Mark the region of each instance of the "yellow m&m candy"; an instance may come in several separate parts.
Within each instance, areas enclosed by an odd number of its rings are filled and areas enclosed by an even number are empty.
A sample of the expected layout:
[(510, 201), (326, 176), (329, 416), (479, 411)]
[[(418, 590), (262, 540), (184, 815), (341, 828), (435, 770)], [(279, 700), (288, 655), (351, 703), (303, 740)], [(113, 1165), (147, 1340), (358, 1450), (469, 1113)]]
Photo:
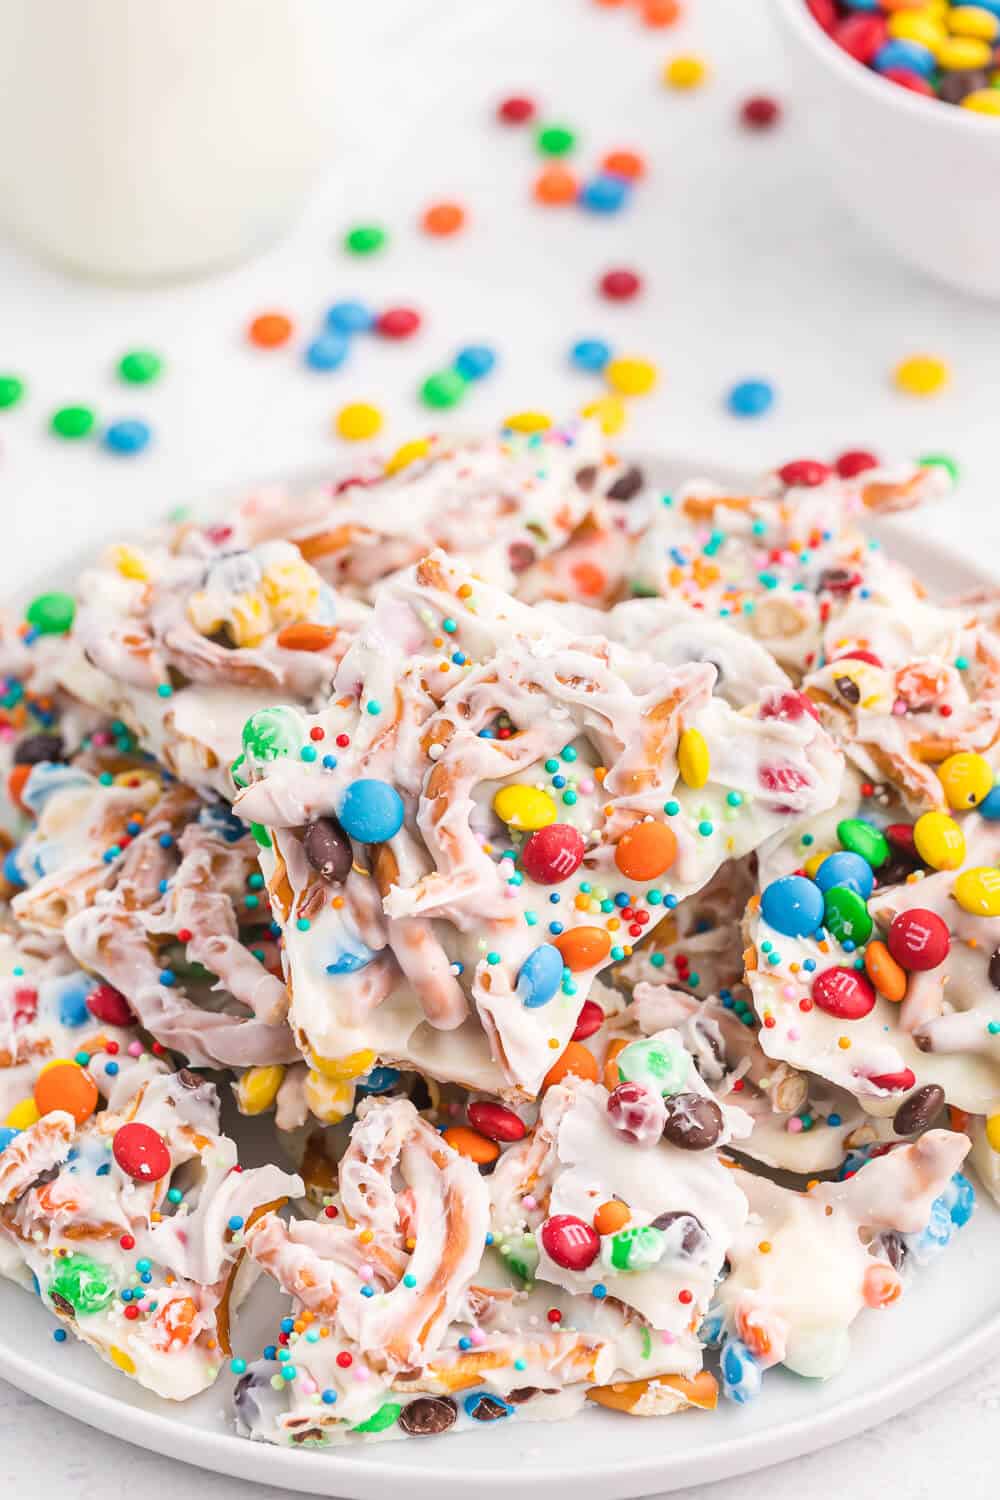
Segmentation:
[(516, 432), (529, 434), (547, 430), (553, 426), (552, 418), (547, 414), (539, 411), (527, 410), (510, 415), (503, 424), (508, 429)]
[(956, 878), (953, 893), (960, 907), (969, 914), (987, 917), (1000, 916), (1000, 869), (993, 867), (978, 867), (964, 871)]
[(710, 754), (706, 741), (700, 731), (694, 728), (687, 728), (681, 735), (677, 752), (678, 768), (682, 779), (689, 788), (698, 789), (705, 785), (708, 779), (710, 768)]
[(604, 370), (604, 376), (607, 383), (612, 389), (622, 395), (637, 396), (648, 394), (656, 384), (658, 376), (657, 367), (650, 361), (642, 358), (621, 356), (610, 360)]
[(961, 101), (961, 107), (977, 113), (996, 116), (1000, 114), (1000, 90), (992, 88), (987, 88), (972, 92)]
[(932, 868), (938, 870), (958, 869), (964, 860), (966, 847), (964, 834), (958, 824), (946, 814), (938, 812), (928, 812), (919, 817), (913, 827), (914, 844), (921, 860)]
[(335, 420), (335, 430), (340, 437), (349, 441), (361, 441), (374, 437), (381, 429), (383, 420), (381, 412), (369, 403), (353, 403), (343, 407), (337, 414)]
[(311, 1112), (315, 1117), (327, 1124), (337, 1124), (347, 1116), (354, 1107), (355, 1087), (351, 1081), (337, 1081), (312, 1068), (307, 1075), (305, 1089), (305, 1098)]
[(951, 8), (947, 16), (948, 27), (954, 36), (977, 38), (987, 42), (995, 40), (1000, 30), (1000, 18), (985, 7), (974, 5), (956, 5)]
[(992, 50), (987, 41), (967, 36), (952, 36), (939, 43), (934, 49), (937, 62), (944, 69), (952, 71), (959, 70), (963, 71), (988, 67), (992, 57)]
[(938, 773), (946, 799), (950, 807), (956, 810), (964, 810), (976, 806), (986, 798), (994, 785), (994, 772), (988, 761), (981, 755), (970, 752), (959, 752), (948, 757), (938, 768)]
[(430, 441), (425, 438), (412, 440), (401, 445), (388, 460), (385, 465), (385, 475), (392, 475), (396, 473), (427, 456), (430, 451)]
[(40, 1118), (40, 1112), (33, 1098), (25, 1098), (18, 1102), (8, 1113), (4, 1122), (6, 1126), (18, 1130), (24, 1130), (36, 1123)]
[(241, 1113), (250, 1116), (262, 1114), (272, 1106), (285, 1075), (285, 1068), (281, 1065), (268, 1065), (250, 1068), (240, 1077), (236, 1092), (238, 1107)]
[(708, 71), (707, 65), (703, 59), (695, 55), (677, 55), (665, 65), (663, 72), (663, 81), (673, 88), (684, 90), (693, 89), (699, 86), (705, 81)]
[(905, 359), (896, 366), (894, 377), (896, 385), (908, 395), (927, 396), (935, 394), (947, 384), (949, 377), (949, 368), (943, 360), (931, 355), (916, 355)]
[(989, 1116), (986, 1121), (986, 1134), (988, 1142), (993, 1151), (1000, 1153), (1000, 1113), (996, 1113)]
[(313, 1067), (328, 1078), (337, 1081), (349, 1081), (368, 1073), (377, 1062), (377, 1055), (372, 1049), (364, 1049), (338, 1058), (312, 1057)]
[(606, 396), (595, 400), (585, 405), (581, 410), (581, 415), (585, 418), (597, 421), (604, 435), (611, 436), (621, 432), (627, 422), (627, 412), (623, 400), (618, 396)]
[(535, 831), (557, 821), (558, 810), (551, 796), (543, 790), (524, 784), (515, 784), (500, 789), (493, 798), (493, 807), (499, 818), (512, 829), (527, 831)]

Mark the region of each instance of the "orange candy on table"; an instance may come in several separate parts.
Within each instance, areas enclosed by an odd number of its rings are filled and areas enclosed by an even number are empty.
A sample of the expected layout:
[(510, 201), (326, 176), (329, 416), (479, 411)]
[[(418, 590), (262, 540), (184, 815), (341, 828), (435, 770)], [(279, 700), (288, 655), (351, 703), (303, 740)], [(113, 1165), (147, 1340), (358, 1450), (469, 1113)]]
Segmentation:
[(592, 926), (579, 926), (567, 930), (553, 938), (553, 943), (560, 953), (566, 966), (574, 973), (594, 967), (606, 958), (611, 948), (610, 934), (603, 928)]
[(33, 1099), (41, 1116), (57, 1110), (71, 1114), (78, 1125), (82, 1125), (94, 1112), (97, 1107), (99, 1097), (97, 1088), (89, 1073), (74, 1061), (57, 1062), (44, 1069), (35, 1082)]
[(681, 14), (681, 6), (677, 0), (642, 0), (640, 8), (643, 23), (649, 28), (666, 28), (676, 23)]
[(337, 631), (334, 627), (308, 622), (298, 622), (282, 627), (276, 638), (276, 644), (283, 649), (302, 651), (319, 651), (324, 649), (336, 639)]
[(656, 879), (672, 866), (677, 856), (677, 839), (671, 828), (665, 824), (655, 821), (644, 821), (636, 824), (619, 839), (615, 852), (615, 863), (620, 872), (629, 880), (643, 881)]
[(604, 1068), (604, 1085), (610, 1093), (621, 1081), (617, 1066), (617, 1058), (629, 1043), (628, 1039), (619, 1037), (611, 1041), (608, 1047)]
[(592, 1053), (581, 1043), (571, 1041), (543, 1079), (542, 1090), (559, 1083), (570, 1074), (597, 1083), (599, 1076), (598, 1064)]
[(291, 336), (293, 329), (292, 321), (284, 314), (271, 312), (258, 315), (249, 325), (248, 336), (250, 342), (262, 348), (274, 348), (284, 344)]
[(636, 152), (624, 149), (608, 152), (601, 162), (602, 170), (607, 173), (630, 180), (636, 180), (645, 175), (646, 167), (644, 159)]
[(440, 237), (445, 237), (457, 233), (465, 224), (465, 212), (461, 205), (448, 201), (431, 204), (422, 215), (421, 226), (426, 233)]
[(564, 166), (554, 163), (545, 167), (540, 173), (535, 182), (533, 193), (536, 200), (547, 205), (559, 205), (577, 201), (579, 190), (579, 184), (574, 174)]
[(24, 812), (29, 812), (21, 800), (21, 794), (34, 766), (30, 764), (15, 764), (7, 775), (7, 793), (10, 800)]
[(595, 1213), (593, 1221), (594, 1227), (598, 1234), (604, 1236), (614, 1234), (622, 1229), (629, 1223), (631, 1216), (629, 1209), (621, 1200), (613, 1199), (602, 1204)]
[(496, 1161), (500, 1153), (500, 1149), (496, 1142), (490, 1140), (479, 1132), (467, 1126), (453, 1126), (443, 1131), (443, 1139), (458, 1153), (469, 1158), (479, 1165), (486, 1165)]
[(868, 943), (865, 949), (865, 968), (869, 978), (877, 991), (891, 1002), (900, 1003), (905, 997), (908, 983), (906, 972), (893, 956), (883, 942), (876, 940)]

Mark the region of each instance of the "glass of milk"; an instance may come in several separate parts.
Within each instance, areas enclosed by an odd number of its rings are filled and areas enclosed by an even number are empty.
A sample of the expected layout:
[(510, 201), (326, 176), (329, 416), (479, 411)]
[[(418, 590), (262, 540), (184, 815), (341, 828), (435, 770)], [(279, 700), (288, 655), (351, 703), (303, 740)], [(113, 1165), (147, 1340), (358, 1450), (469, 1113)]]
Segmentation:
[(0, 227), (33, 249), (80, 272), (113, 280), (152, 280), (191, 275), (237, 260), (276, 237), (287, 227), (330, 158), (332, 29), (336, 0), (0, 0)]

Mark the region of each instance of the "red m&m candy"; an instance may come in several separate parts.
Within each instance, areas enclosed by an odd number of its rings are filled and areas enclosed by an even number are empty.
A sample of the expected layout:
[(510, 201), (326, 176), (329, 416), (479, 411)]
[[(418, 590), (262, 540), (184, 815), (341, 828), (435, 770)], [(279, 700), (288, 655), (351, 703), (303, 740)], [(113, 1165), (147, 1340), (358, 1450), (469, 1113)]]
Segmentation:
[(831, 472), (827, 465), (817, 460), (802, 459), (787, 463), (778, 470), (778, 475), (784, 485), (791, 487), (814, 487), (824, 482), (829, 476)]
[(641, 278), (634, 272), (625, 268), (616, 268), (606, 272), (600, 279), (599, 288), (603, 296), (611, 300), (628, 300), (637, 295), (641, 288)]
[(502, 100), (497, 108), (498, 119), (505, 124), (517, 125), (527, 123), (535, 116), (536, 108), (534, 101), (527, 96), (513, 95)]
[(841, 478), (850, 479), (864, 472), (878, 467), (879, 461), (875, 455), (866, 450), (847, 450), (839, 455), (835, 461), (836, 472)]
[(136, 1181), (152, 1183), (163, 1179), (171, 1171), (171, 1157), (166, 1144), (161, 1135), (149, 1125), (134, 1121), (120, 1127), (113, 1138), (112, 1147), (115, 1160), (122, 1170)]
[(600, 1251), (600, 1237), (591, 1225), (572, 1215), (551, 1216), (542, 1226), (540, 1234), (542, 1246), (552, 1261), (564, 1269), (580, 1272), (584, 1271), (594, 1262)]
[(420, 314), (414, 309), (402, 306), (387, 309), (378, 316), (375, 323), (375, 330), (380, 336), (395, 339), (402, 339), (411, 336), (420, 326)]
[(875, 1005), (876, 995), (871, 983), (860, 971), (842, 966), (835, 966), (817, 975), (812, 984), (812, 998), (815, 1005), (827, 1014), (842, 1020), (858, 1020), (869, 1014)]
[(887, 944), (891, 955), (903, 968), (913, 971), (923, 971), (935, 968), (947, 957), (950, 947), (950, 937), (947, 925), (939, 915), (927, 909), (915, 908), (900, 913), (894, 918), (888, 933)]
[(830, 659), (832, 662), (844, 660), (858, 661), (870, 664), (878, 668), (882, 668), (884, 664), (877, 655), (865, 649), (859, 648), (855, 649), (846, 649)]
[(819, 715), (815, 705), (805, 694), (792, 690), (775, 690), (771, 696), (763, 699), (759, 711), (760, 720), (778, 719), (790, 722), (799, 721), (806, 713), (818, 721)]
[(523, 1139), (526, 1133), (526, 1127), (523, 1121), (509, 1108), (490, 1101), (477, 1101), (469, 1105), (467, 1113), (471, 1125), (482, 1134), (494, 1141), (503, 1142), (514, 1142)]
[(525, 873), (538, 884), (549, 885), (561, 883), (574, 874), (581, 864), (585, 849), (583, 837), (577, 829), (567, 824), (553, 823), (534, 832), (522, 848), (520, 863)]
[(841, 20), (833, 30), (832, 35), (835, 42), (858, 62), (868, 63), (885, 43), (888, 37), (887, 24), (881, 14), (865, 13), (855, 13)]
[(916, 1076), (908, 1067), (894, 1073), (870, 1076), (869, 1081), (877, 1087), (890, 1091), (907, 1091), (913, 1088), (916, 1082)]
[(884, 831), (886, 836), (893, 845), (911, 855), (915, 854), (915, 842), (912, 824), (902, 823), (887, 825)]
[(108, 1025), (123, 1027), (131, 1025), (135, 1021), (135, 1017), (126, 999), (119, 991), (103, 981), (87, 996), (86, 1005), (92, 1016)]
[(587, 1000), (581, 1009), (572, 1037), (573, 1041), (583, 1041), (596, 1033), (604, 1023), (605, 1017), (604, 1013), (600, 1006), (593, 1001)]

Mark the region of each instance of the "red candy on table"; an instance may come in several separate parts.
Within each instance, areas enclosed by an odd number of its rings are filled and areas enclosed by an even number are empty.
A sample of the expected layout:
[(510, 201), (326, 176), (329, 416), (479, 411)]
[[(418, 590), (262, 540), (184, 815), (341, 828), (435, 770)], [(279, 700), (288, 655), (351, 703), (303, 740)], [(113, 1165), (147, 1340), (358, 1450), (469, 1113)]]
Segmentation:
[(520, 1141), (526, 1135), (526, 1127), (523, 1121), (510, 1109), (497, 1103), (486, 1101), (477, 1101), (469, 1105), (467, 1113), (470, 1124), (483, 1135), (494, 1141), (506, 1143)]
[(603, 296), (611, 300), (628, 300), (637, 295), (641, 289), (641, 280), (637, 273), (624, 268), (615, 268), (605, 273), (600, 279), (599, 288)]
[(827, 465), (817, 460), (809, 459), (790, 461), (778, 470), (778, 476), (786, 486), (813, 487), (823, 483), (830, 475), (831, 471)]
[(112, 1147), (116, 1162), (125, 1173), (136, 1181), (150, 1183), (159, 1181), (168, 1175), (171, 1169), (171, 1157), (165, 1142), (158, 1132), (149, 1125), (133, 1121), (120, 1127), (113, 1138)]
[(27, 985), (17, 987), (14, 993), (13, 1016), (13, 1022), (15, 1026), (27, 1025), (36, 1019), (39, 998), (37, 988)]
[(760, 720), (775, 719), (796, 722), (806, 714), (818, 721), (819, 715), (816, 707), (806, 694), (791, 690), (781, 690), (773, 696), (762, 701), (759, 711)]
[(526, 96), (514, 95), (506, 98), (499, 103), (497, 110), (497, 117), (502, 123), (514, 125), (526, 124), (536, 115), (536, 107), (533, 101)]
[(858, 661), (870, 664), (881, 669), (885, 665), (876, 654), (864, 649), (846, 649), (830, 659), (831, 663), (839, 661)]
[(781, 113), (781, 107), (777, 101), (769, 96), (760, 95), (748, 98), (741, 106), (740, 115), (744, 125), (753, 130), (765, 130), (774, 126), (779, 120)]
[(581, 864), (585, 849), (583, 837), (577, 829), (568, 824), (554, 823), (534, 832), (523, 846), (520, 858), (521, 867), (531, 879), (542, 885), (554, 885), (564, 881), (574, 874)]
[(102, 982), (89, 994), (86, 1000), (87, 1008), (92, 1016), (108, 1025), (123, 1027), (133, 1024), (135, 1017), (125, 997), (110, 985)]
[(553, 1262), (565, 1269), (581, 1272), (593, 1264), (600, 1251), (600, 1237), (591, 1225), (572, 1215), (561, 1214), (548, 1219), (541, 1227), (540, 1238), (542, 1246)]
[(886, 836), (893, 845), (909, 854), (915, 854), (915, 842), (912, 824), (902, 823), (888, 824), (884, 830)]
[(919, 73), (913, 70), (901, 67), (882, 69), (881, 76), (899, 86), (926, 97), (936, 98), (937, 94), (932, 85)]
[(587, 999), (581, 1009), (572, 1037), (573, 1041), (583, 1041), (596, 1033), (604, 1023), (605, 1017), (604, 1012), (596, 1002)]
[(414, 309), (406, 307), (389, 308), (378, 316), (375, 325), (375, 330), (380, 336), (395, 339), (407, 338), (417, 331), (421, 321), (420, 316)]
[(835, 462), (835, 468), (839, 477), (846, 479), (854, 478), (861, 473), (878, 467), (879, 461), (875, 455), (866, 450), (847, 450), (838, 456)]
[(899, 913), (893, 920), (887, 938), (887, 945), (892, 956), (905, 970), (926, 971), (934, 968), (944, 961), (950, 951), (950, 937), (947, 925), (938, 914), (928, 909), (916, 908)]
[(837, 22), (838, 14), (834, 0), (806, 0), (806, 5), (814, 19), (821, 28), (828, 33), (832, 31)]
[(905, 1068), (895, 1073), (870, 1076), (869, 1082), (880, 1088), (890, 1091), (907, 1091), (913, 1088), (916, 1082), (916, 1076), (910, 1068)]
[(849, 16), (839, 22), (831, 33), (835, 42), (859, 62), (868, 63), (886, 42), (888, 38), (887, 24), (880, 14), (862, 13)]
[(813, 981), (811, 991), (814, 1004), (827, 1014), (842, 1020), (858, 1020), (869, 1014), (875, 1005), (876, 995), (871, 983), (860, 971), (842, 966), (836, 966), (819, 973)]

